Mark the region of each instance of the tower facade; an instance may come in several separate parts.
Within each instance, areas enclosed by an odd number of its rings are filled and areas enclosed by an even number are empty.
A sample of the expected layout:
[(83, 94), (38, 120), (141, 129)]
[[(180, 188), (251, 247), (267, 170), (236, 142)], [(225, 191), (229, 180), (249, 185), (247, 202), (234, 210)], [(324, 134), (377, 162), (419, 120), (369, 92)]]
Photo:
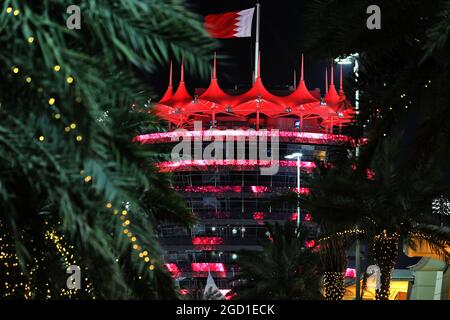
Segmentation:
[[(181, 80), (176, 91), (172, 88), (172, 69), (168, 88), (162, 99), (152, 108), (152, 112), (167, 123), (168, 131), (148, 134), (136, 137), (137, 142), (145, 144), (164, 144), (172, 146), (172, 158), (158, 164), (159, 171), (172, 173), (173, 187), (185, 200), (187, 205), (198, 219), (198, 224), (189, 231), (169, 224), (161, 226), (161, 242), (165, 252), (166, 266), (179, 283), (183, 293), (193, 292), (205, 286), (209, 271), (224, 294), (234, 285), (231, 280), (239, 271), (235, 263), (241, 249), (260, 250), (259, 241), (271, 237), (264, 226), (264, 222), (299, 220), (296, 205), (281, 202), (276, 204), (268, 200), (274, 195), (290, 191), (305, 193), (309, 192), (308, 186), (297, 187), (299, 165), (302, 174), (310, 174), (318, 161), (331, 162), (337, 154), (355, 146), (353, 139), (341, 133), (353, 120), (355, 113), (354, 108), (346, 98), (342, 85), (342, 75), (339, 90), (335, 89), (333, 66), (331, 70), (331, 80), (324, 97), (318, 90), (308, 91), (304, 78), (302, 56), (301, 75), (298, 87), (276, 95), (271, 93), (263, 86), (259, 67), (255, 83), (249, 90), (241, 93), (222, 90), (218, 83), (215, 58), (210, 86), (204, 90), (197, 90), (195, 97), (190, 96), (184, 83), (184, 66), (181, 67)], [(300, 222), (314, 231), (314, 215), (308, 212), (300, 212)], [(285, 158), (292, 153), (301, 153), (303, 157), (299, 161)], [(313, 240), (306, 245), (315, 246)]]

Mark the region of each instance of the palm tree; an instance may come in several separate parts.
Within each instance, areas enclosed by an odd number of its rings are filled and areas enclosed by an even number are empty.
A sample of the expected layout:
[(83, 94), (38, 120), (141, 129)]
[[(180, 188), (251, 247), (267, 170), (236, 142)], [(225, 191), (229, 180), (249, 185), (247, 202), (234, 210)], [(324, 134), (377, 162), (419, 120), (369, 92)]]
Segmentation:
[(354, 229), (355, 225), (355, 218), (354, 213), (358, 212), (359, 208), (354, 208), (355, 204), (354, 197), (354, 188), (353, 181), (346, 176), (343, 172), (352, 172), (351, 166), (349, 166), (347, 161), (336, 163), (333, 169), (318, 162), (317, 171), (311, 176), (305, 176), (304, 183), (308, 185), (311, 191), (308, 195), (303, 195), (301, 199), (302, 208), (313, 215), (314, 221), (317, 225), (319, 231), (320, 255), (323, 272), (323, 285), (324, 295), (326, 300), (341, 300), (345, 292), (345, 273), (347, 265), (347, 259), (346, 252), (356, 234), (343, 231)]
[(404, 138), (400, 133), (394, 137), (383, 141), (375, 151), (374, 156), (370, 162), (370, 170), (374, 175), (371, 179), (367, 179), (367, 170), (357, 172), (354, 179), (357, 196), (356, 200), (361, 204), (361, 213), (358, 218), (357, 224), (363, 229), (372, 249), (373, 257), (381, 272), (381, 287), (376, 293), (376, 299), (389, 299), (390, 274), (398, 257), (399, 247), (403, 244), (414, 247), (417, 241), (426, 241), (433, 249), (442, 254), (445, 259), (450, 260), (450, 256), (446, 250), (450, 245), (450, 232), (441, 224), (440, 217), (432, 212), (432, 200), (441, 190), (441, 178), (438, 170), (429, 166), (432, 160), (413, 170), (407, 164), (408, 159), (402, 158), (402, 148), (400, 143)]
[[(68, 30), (62, 15), (67, 11), (67, 0), (22, 2), (6, 1), (0, 17), (0, 119), (0, 246), (2, 265), (0, 292), (1, 297), (44, 299), (49, 298), (176, 298), (171, 277), (164, 269), (155, 229), (160, 220), (171, 220), (183, 225), (190, 225), (194, 219), (171, 188), (168, 177), (158, 173), (153, 164), (165, 156), (150, 146), (130, 143), (135, 135), (156, 129), (159, 122), (141, 108), (152, 93), (143, 79), (142, 73), (150, 72), (173, 57), (180, 62), (182, 56), (192, 70), (206, 74), (208, 57), (213, 46), (198, 17), (185, 8), (182, 0), (130, 1), (85, 1), (79, 4), (82, 16), (80, 30)], [(77, 292), (66, 288), (66, 267), (77, 264), (81, 269), (82, 289)]]
[[(344, 174), (354, 182), (355, 201), (361, 204), (361, 210), (353, 212), (355, 225), (363, 227), (375, 260), (382, 270), (382, 287), (376, 298), (386, 298), (389, 285), (389, 274), (397, 255), (397, 251), (403, 239), (411, 245), (417, 237), (428, 239), (439, 250), (448, 240), (448, 234), (437, 227), (436, 217), (430, 212), (432, 199), (442, 195), (448, 199), (448, 190), (450, 146), (448, 140), (450, 109), (450, 92), (447, 88), (450, 72), (449, 35), (448, 31), (450, 4), (445, 0), (438, 0), (432, 8), (425, 2), (417, 0), (408, 1), (398, 0), (377, 3), (382, 9), (382, 29), (375, 31), (366, 28), (366, 8), (373, 3), (366, 1), (313, 0), (309, 2), (305, 15), (309, 29), (307, 33), (307, 49), (322, 57), (335, 57), (357, 52), (359, 56), (359, 72), (357, 81), (351, 81), (352, 89), (360, 91), (361, 113), (358, 120), (360, 135), (364, 127), (365, 136), (370, 139), (364, 155), (358, 161), (358, 171)], [(370, 167), (375, 173), (375, 179), (368, 181), (365, 172)]]
[(327, 240), (319, 240), (320, 248), (319, 254), (320, 252), (321, 263), (324, 270), (323, 275), (323, 288), (325, 300), (342, 300), (345, 292), (345, 272), (347, 264), (346, 252), (347, 246), (346, 239), (338, 236), (331, 235), (325, 239)]
[(262, 299), (266, 300), (299, 299), (320, 299), (319, 282), (318, 257), (313, 248), (306, 247), (305, 243), (308, 238), (307, 230), (302, 228), (297, 231), (294, 223), (288, 222), (283, 226), (278, 224), (272, 225), (267, 225), (271, 240), (265, 240), (262, 244), (262, 251), (242, 251), (238, 256), (237, 262), (239, 269), (237, 276), (232, 281), (237, 284), (232, 291), (237, 294), (236, 299)]
[[(321, 238), (328, 241), (339, 238), (345, 241), (356, 235), (361, 235), (367, 240), (370, 253), (381, 272), (381, 287), (376, 292), (376, 299), (388, 299), (391, 272), (398, 257), (399, 249), (402, 244), (415, 246), (417, 241), (426, 241), (446, 258), (450, 260), (450, 255), (445, 250), (450, 244), (450, 233), (441, 223), (441, 217), (432, 213), (432, 200), (436, 194), (440, 179), (433, 169), (425, 165), (413, 171), (405, 164), (406, 159), (402, 159), (400, 144), (401, 139), (391, 138), (381, 142), (369, 161), (363, 152), (364, 163), (369, 163), (370, 169), (362, 167), (360, 163), (352, 163), (353, 159), (345, 160), (331, 168), (319, 168), (310, 180), (311, 194), (302, 200), (303, 206), (312, 212), (319, 225), (325, 227), (321, 232)], [(428, 176), (428, 180), (423, 180), (424, 170)], [(325, 226), (333, 226), (331, 231)], [(334, 269), (339, 273), (343, 269)]]

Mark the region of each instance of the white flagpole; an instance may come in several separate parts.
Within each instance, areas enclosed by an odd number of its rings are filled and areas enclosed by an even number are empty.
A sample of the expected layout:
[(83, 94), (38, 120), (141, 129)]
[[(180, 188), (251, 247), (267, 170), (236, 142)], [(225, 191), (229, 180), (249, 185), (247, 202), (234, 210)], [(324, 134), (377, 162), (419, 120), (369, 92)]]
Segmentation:
[(259, 1), (257, 1), (256, 6), (256, 33), (255, 52), (255, 62), (254, 81), (255, 83), (258, 75), (259, 56), (260, 48), (260, 5)]

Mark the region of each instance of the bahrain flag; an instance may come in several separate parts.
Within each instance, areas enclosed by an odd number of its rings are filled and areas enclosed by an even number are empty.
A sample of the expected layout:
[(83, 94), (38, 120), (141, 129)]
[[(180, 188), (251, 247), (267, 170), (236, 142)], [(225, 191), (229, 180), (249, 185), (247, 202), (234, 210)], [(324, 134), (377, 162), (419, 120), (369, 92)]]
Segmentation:
[(251, 37), (252, 33), (252, 24), (255, 8), (238, 11), (219, 14), (214, 14), (206, 16), (204, 24), (206, 29), (210, 34), (214, 38), (230, 38)]

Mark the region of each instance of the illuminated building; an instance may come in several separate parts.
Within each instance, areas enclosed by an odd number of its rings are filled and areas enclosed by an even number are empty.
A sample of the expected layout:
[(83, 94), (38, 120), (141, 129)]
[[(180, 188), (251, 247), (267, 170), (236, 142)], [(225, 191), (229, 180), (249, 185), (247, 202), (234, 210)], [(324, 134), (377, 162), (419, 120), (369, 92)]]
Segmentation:
[[(188, 290), (204, 287), (209, 269), (220, 289), (227, 290), (231, 284), (227, 282), (238, 271), (234, 263), (241, 249), (259, 250), (258, 239), (269, 237), (263, 221), (284, 221), (297, 219), (296, 207), (291, 204), (268, 205), (264, 200), (274, 194), (296, 189), (296, 161), (285, 160), (285, 156), (294, 152), (301, 152), (303, 156), (301, 163), (302, 170), (308, 173), (315, 167), (316, 161), (331, 162), (337, 153), (345, 153), (356, 146), (358, 142), (345, 135), (345, 127), (354, 121), (355, 110), (345, 96), (342, 84), (342, 68), (340, 74), (340, 86), (336, 90), (332, 66), (330, 85), (326, 87), (326, 93), (322, 96), (319, 89), (308, 91), (304, 77), (302, 57), (300, 81), (298, 87), (285, 90), (284, 95), (274, 95), (264, 87), (259, 66), (255, 83), (247, 92), (227, 91), (220, 88), (217, 77), (216, 58), (210, 84), (207, 89), (197, 89), (194, 98), (189, 94), (185, 84), (183, 63), (181, 69), (181, 79), (178, 88), (174, 90), (172, 80), (172, 66), (168, 89), (160, 101), (152, 108), (152, 112), (167, 123), (168, 131), (137, 136), (135, 141), (144, 144), (177, 144), (180, 139), (189, 139), (190, 150), (195, 154), (195, 150), (200, 149), (201, 158), (193, 157), (186, 159), (161, 162), (157, 166), (160, 171), (173, 173), (173, 187), (185, 200), (187, 205), (199, 219), (199, 223), (188, 231), (172, 225), (161, 226), (161, 242), (163, 246), (168, 269), (179, 281), (181, 288)], [(232, 140), (233, 158), (224, 150), (220, 154), (214, 149), (213, 158), (207, 159), (203, 157), (206, 150), (211, 144), (212, 137), (220, 142), (220, 148), (225, 149), (225, 141)], [(257, 158), (238, 158), (236, 154), (250, 154), (251, 141), (266, 140), (269, 151), (268, 158), (261, 157), (261, 144), (258, 143)], [(314, 232), (314, 213), (301, 212), (300, 220)], [(264, 175), (259, 170), (276, 165), (278, 171), (271, 175)], [(301, 187), (300, 192), (305, 193), (309, 191), (307, 187)], [(308, 242), (308, 246), (314, 246), (314, 242)]]

